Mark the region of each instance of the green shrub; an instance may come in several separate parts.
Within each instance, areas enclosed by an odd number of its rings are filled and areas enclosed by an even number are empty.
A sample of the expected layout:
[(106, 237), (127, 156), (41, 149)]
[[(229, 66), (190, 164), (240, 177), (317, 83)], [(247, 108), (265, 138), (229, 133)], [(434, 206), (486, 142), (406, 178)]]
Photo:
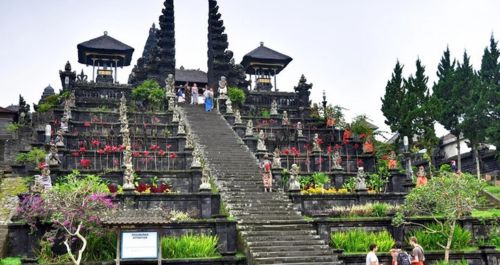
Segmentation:
[(314, 183), (315, 187), (324, 187), (324, 185), (330, 182), (330, 179), (328, 175), (324, 173), (320, 172), (317, 172), (312, 175), (312, 179)]
[(152, 108), (158, 109), (165, 98), (165, 94), (164, 91), (156, 81), (148, 79), (143, 82), (143, 83), (132, 90), (132, 98), (139, 101), (146, 101), (150, 104)]
[(86, 261), (112, 261), (116, 257), (116, 253), (117, 237), (116, 233), (112, 231), (108, 231), (104, 230), (99, 233), (92, 232), (86, 236), (87, 242), (87, 247), (82, 258)]
[(346, 189), (350, 192), (354, 191), (354, 190), (356, 186), (356, 178), (355, 176), (351, 176), (347, 181), (345, 181), (342, 187), (342, 188)]
[(0, 265), (21, 265), (21, 259), (18, 257), (6, 257), (8, 258), (0, 259)]
[(387, 216), (387, 215), (389, 211), (389, 205), (384, 203), (374, 203), (372, 206), (372, 214), (377, 217), (382, 217)]
[(176, 258), (196, 258), (219, 257), (220, 255), (217, 249), (218, 240), (217, 236), (197, 235), (184, 235), (180, 237), (164, 237), (161, 239), (162, 255), (163, 258), (171, 259)]
[(355, 252), (367, 252), (370, 244), (375, 243), (378, 247), (378, 251), (382, 253), (387, 252), (392, 248), (395, 242), (394, 240), (388, 231), (373, 232), (369, 232), (362, 229), (355, 229), (350, 231), (342, 232), (335, 232), (331, 234), (331, 241), (330, 243), (333, 248), (342, 249), (346, 252), (350, 253)]
[(262, 111), (261, 109), (260, 116), (263, 118), (267, 119), (271, 117), (270, 112), (268, 109), (263, 109)]
[(17, 123), (9, 123), (6, 127), (7, 132), (12, 133), (14, 133), (18, 131), (19, 129), (19, 124)]
[(241, 106), (243, 105), (246, 99), (246, 95), (244, 91), (241, 89), (234, 87), (229, 87), (228, 90), (228, 96), (234, 105), (235, 104)]
[[(447, 239), (446, 235), (442, 233), (434, 233), (424, 228), (413, 231), (409, 236), (414, 236), (418, 239), (419, 243), (424, 249), (429, 250), (442, 250), (444, 245), (446, 245)], [(470, 246), (470, 242), (472, 238), (471, 232), (457, 225), (455, 229), (451, 246), (451, 250), (462, 250), (467, 248)], [(432, 224), (428, 226), (431, 230), (435, 230), (439, 231), (442, 228), (437, 224)], [(447, 231), (445, 228), (445, 233), (447, 234), (449, 230), (449, 227)]]
[(36, 165), (45, 159), (47, 153), (43, 150), (35, 147), (33, 149), (26, 153), (19, 153), (16, 157), (16, 163), (24, 164), (27, 163), (35, 164)]

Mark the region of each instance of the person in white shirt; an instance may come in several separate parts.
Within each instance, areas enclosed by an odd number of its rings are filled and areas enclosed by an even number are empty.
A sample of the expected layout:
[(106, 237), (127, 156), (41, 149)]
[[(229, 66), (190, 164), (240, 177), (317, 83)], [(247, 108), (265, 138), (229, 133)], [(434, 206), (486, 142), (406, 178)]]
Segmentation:
[(366, 257), (366, 265), (380, 265), (378, 259), (376, 255), (376, 252), (378, 249), (376, 244), (372, 243), (369, 247), (369, 251)]

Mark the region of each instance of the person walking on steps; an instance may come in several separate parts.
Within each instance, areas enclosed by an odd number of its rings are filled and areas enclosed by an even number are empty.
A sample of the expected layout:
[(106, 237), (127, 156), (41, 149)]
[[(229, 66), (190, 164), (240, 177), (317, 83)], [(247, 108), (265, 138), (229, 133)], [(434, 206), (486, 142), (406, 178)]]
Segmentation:
[(205, 102), (205, 111), (210, 112), (212, 110), (213, 106), (213, 100), (214, 94), (212, 88), (210, 88), (204, 92)]
[(262, 177), (264, 188), (264, 192), (272, 192), (272, 179), (271, 166), (272, 164), (269, 158), (268, 154), (265, 154), (262, 162), (261, 163), (260, 167), (263, 172), (262, 173)]
[(412, 256), (411, 265), (424, 265), (425, 260), (424, 251), (422, 247), (418, 244), (417, 238), (413, 236), (414, 237), (410, 237), (410, 244), (413, 248), (411, 256)]
[(383, 265), (379, 263), (378, 258), (376, 255), (376, 252), (378, 249), (376, 244), (372, 243), (371, 245), (370, 243), (369, 250), (370, 250), (367, 255), (366, 258), (366, 265)]
[(194, 105), (198, 105), (198, 101), (199, 93), (198, 88), (196, 83), (194, 83), (192, 88), (191, 89), (192, 104)]

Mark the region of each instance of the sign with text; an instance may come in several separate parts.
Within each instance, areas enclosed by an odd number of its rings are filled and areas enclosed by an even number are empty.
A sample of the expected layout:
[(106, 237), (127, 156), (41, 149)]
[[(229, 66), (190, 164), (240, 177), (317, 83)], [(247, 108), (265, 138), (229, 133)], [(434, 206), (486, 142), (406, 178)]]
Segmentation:
[(158, 232), (141, 232), (121, 232), (121, 244), (120, 259), (158, 259)]

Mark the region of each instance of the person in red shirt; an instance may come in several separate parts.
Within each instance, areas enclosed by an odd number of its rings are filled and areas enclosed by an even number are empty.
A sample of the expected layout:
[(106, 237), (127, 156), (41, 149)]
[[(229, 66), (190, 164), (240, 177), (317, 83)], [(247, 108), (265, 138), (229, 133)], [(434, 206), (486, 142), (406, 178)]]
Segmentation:
[(264, 188), (264, 192), (272, 192), (272, 181), (271, 166), (272, 164), (267, 153), (266, 155), (265, 153), (264, 157), (263, 161), (262, 161), (260, 166), (262, 171), (262, 177)]

